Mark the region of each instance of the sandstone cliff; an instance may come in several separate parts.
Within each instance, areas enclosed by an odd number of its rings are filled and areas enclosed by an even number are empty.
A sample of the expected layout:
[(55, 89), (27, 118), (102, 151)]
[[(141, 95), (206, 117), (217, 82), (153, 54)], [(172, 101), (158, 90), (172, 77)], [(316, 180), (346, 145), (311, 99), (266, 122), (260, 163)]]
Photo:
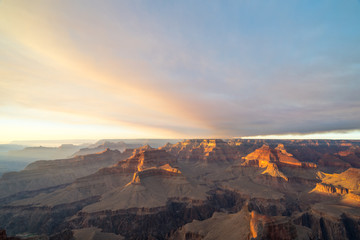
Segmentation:
[(307, 168), (316, 168), (316, 164), (311, 163), (307, 162), (301, 162), (293, 157), (293, 155), (287, 152), (283, 144), (280, 144), (274, 149), (267, 145), (263, 145), (262, 147), (257, 149), (253, 152), (244, 157), (244, 162), (240, 165), (245, 166), (250, 166), (262, 168), (267, 168), (261, 174), (267, 174), (273, 177), (278, 177), (288, 181), (288, 177), (285, 173), (281, 171), (281, 168), (287, 167), (288, 168), (290, 167), (302, 169)]
[(172, 145), (166, 145), (161, 148), (178, 157), (179, 160), (186, 160), (195, 162), (206, 163), (223, 163), (232, 162), (240, 159), (240, 154), (236, 147), (230, 145), (222, 140), (218, 139), (205, 139), (203, 140), (196, 139), (192, 140), (188, 140)]

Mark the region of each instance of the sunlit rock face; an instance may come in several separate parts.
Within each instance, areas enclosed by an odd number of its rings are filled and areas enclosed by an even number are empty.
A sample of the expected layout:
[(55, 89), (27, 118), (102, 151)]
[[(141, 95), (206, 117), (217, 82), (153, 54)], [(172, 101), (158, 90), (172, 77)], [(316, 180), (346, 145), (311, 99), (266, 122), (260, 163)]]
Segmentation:
[(298, 233), (296, 227), (291, 222), (288, 218), (282, 217), (273, 217), (262, 215), (255, 211), (251, 211), (250, 228), (250, 236), (254, 239), (274, 239), (272, 240), (278, 239), (289, 240), (298, 238)]
[[(294, 158), (292, 154), (288, 153), (285, 149), (283, 144), (279, 144), (275, 149), (272, 148), (267, 145), (264, 145), (260, 148), (251, 153), (244, 158), (246, 160), (246, 164), (253, 164), (258, 165), (261, 167), (265, 167), (269, 162), (273, 162), (278, 164), (279, 165), (285, 165), (297, 167), (301, 167), (305, 165), (304, 164), (298, 160)], [(316, 165), (312, 165), (307, 167), (316, 167)], [(253, 163), (250, 162), (253, 161)]]
[(222, 140), (218, 139), (205, 139), (203, 140), (196, 139), (192, 140), (188, 140), (172, 145), (166, 145), (162, 148), (169, 152), (178, 157), (179, 160), (184, 160), (198, 162), (207, 163), (211, 163), (232, 162), (240, 159), (240, 154), (236, 147), (230, 145), (226, 142)]
[(321, 182), (316, 184), (316, 187), (311, 191), (320, 193), (340, 196), (344, 201), (352, 202), (354, 204), (360, 206), (360, 169), (350, 168), (345, 171), (339, 174), (335, 173), (332, 174), (321, 172), (318, 173), (318, 178), (321, 179)]
[(181, 175), (181, 171), (179, 169), (171, 167), (168, 163), (158, 167), (152, 167), (144, 169), (138, 170), (140, 171), (135, 172), (132, 180), (131, 183), (137, 184), (141, 183), (141, 180), (148, 177), (156, 176), (160, 176), (164, 177), (168, 176), (168, 177)]
[(339, 186), (334, 186), (331, 184), (322, 183), (318, 183), (314, 189), (314, 191), (322, 192), (324, 193), (335, 194), (344, 195), (349, 193), (349, 189)]
[(132, 173), (143, 170), (147, 168), (155, 167), (159, 167), (166, 164), (176, 164), (176, 160), (175, 157), (164, 150), (153, 149), (147, 146), (141, 148), (133, 150), (133, 155), (129, 158), (124, 161), (121, 161), (111, 167), (102, 169), (100, 172), (117, 172)]
[(262, 174), (267, 174), (273, 177), (278, 177), (288, 181), (288, 177), (282, 172), (280, 168), (283, 167), (308, 168), (316, 168), (316, 164), (307, 162), (301, 162), (292, 156), (294, 155), (287, 152), (283, 144), (279, 144), (276, 148), (272, 148), (269, 146), (264, 144), (262, 147), (257, 149), (253, 152), (244, 157), (244, 162), (240, 165), (245, 166), (250, 166), (262, 168), (265, 168), (265, 171), (262, 172)]

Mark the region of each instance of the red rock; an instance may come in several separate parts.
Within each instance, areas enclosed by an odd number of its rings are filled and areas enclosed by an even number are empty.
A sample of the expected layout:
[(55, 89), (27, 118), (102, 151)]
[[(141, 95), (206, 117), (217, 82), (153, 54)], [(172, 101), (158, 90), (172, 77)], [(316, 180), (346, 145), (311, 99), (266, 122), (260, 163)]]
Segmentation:
[(324, 154), (318, 162), (319, 165), (329, 167), (346, 168), (348, 168), (352, 166), (348, 163), (342, 160), (336, 156), (331, 154)]
[(292, 154), (288, 153), (285, 149), (283, 144), (279, 144), (277, 148), (273, 149), (268, 146), (269, 145), (264, 145), (260, 148), (249, 154), (244, 158), (246, 161), (244, 165), (257, 165), (261, 167), (263, 166), (263, 167), (267, 165), (266, 162), (273, 162), (280, 166), (283, 165), (287, 166), (302, 167), (308, 167), (312, 168), (316, 167), (316, 164), (304, 163), (301, 162), (293, 157)]
[(241, 159), (239, 152), (235, 146), (231, 146), (227, 143), (222, 140), (218, 139), (207, 139), (203, 140), (195, 139), (193, 140), (188, 140), (172, 145), (173, 146), (167, 145), (161, 148), (177, 156), (179, 160), (197, 161), (205, 163), (213, 163), (230, 162)]

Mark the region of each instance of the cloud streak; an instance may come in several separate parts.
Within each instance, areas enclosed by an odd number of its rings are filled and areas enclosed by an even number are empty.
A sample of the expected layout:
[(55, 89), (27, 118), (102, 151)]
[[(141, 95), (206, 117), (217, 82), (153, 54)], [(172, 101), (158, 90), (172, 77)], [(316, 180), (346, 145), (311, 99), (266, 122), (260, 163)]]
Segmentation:
[[(225, 137), (360, 129), (360, 81), (360, 49), (358, 45), (360, 31), (355, 23), (359, 19), (356, 9), (360, 10), (359, 3), (350, 3), (328, 7), (322, 5), (309, 7), (310, 2), (300, 4), (281, 2), (277, 5), (261, 6), (246, 1), (202, 4), (190, 2), (160, 4), (156, 1), (151, 3), (107, 1), (101, 2), (64, 1), (55, 3), (44, 1), (2, 1), (0, 5), (0, 75), (0, 109), (3, 119), (14, 119), (18, 121), (6, 121), (6, 128), (14, 129), (27, 119), (40, 122), (38, 112), (44, 113), (41, 121), (61, 125), (71, 135), (72, 130), (78, 139), (83, 132), (76, 133), (76, 125), (83, 124), (99, 129), (105, 126), (115, 129), (119, 137), (145, 136), (164, 137)], [(7, 138), (20, 137), (20, 133), (14, 130), (9, 132)], [(107, 137), (109, 133), (99, 137), (100, 131), (95, 131), (93, 138)], [(334, 10), (343, 18), (333, 17)], [(35, 130), (42, 131), (41, 126), (37, 125)], [(37, 138), (30, 132), (28, 138)]]

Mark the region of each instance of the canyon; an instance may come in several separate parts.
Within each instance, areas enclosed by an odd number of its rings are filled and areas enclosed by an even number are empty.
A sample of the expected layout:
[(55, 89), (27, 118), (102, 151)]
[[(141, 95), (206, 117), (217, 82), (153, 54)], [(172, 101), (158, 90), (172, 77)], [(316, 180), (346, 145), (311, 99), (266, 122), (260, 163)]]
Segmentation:
[(41, 160), (30, 164), (23, 171), (6, 173), (0, 179), (0, 229), (5, 229), (4, 236), (15, 236), (19, 239), (360, 239), (360, 141), (330, 140), (304, 140), (190, 139), (157, 147), (132, 145), (126, 146), (121, 140), (111, 143), (104, 141), (100, 145), (81, 150), (83, 154), (74, 153), (72, 158), (55, 160)]

